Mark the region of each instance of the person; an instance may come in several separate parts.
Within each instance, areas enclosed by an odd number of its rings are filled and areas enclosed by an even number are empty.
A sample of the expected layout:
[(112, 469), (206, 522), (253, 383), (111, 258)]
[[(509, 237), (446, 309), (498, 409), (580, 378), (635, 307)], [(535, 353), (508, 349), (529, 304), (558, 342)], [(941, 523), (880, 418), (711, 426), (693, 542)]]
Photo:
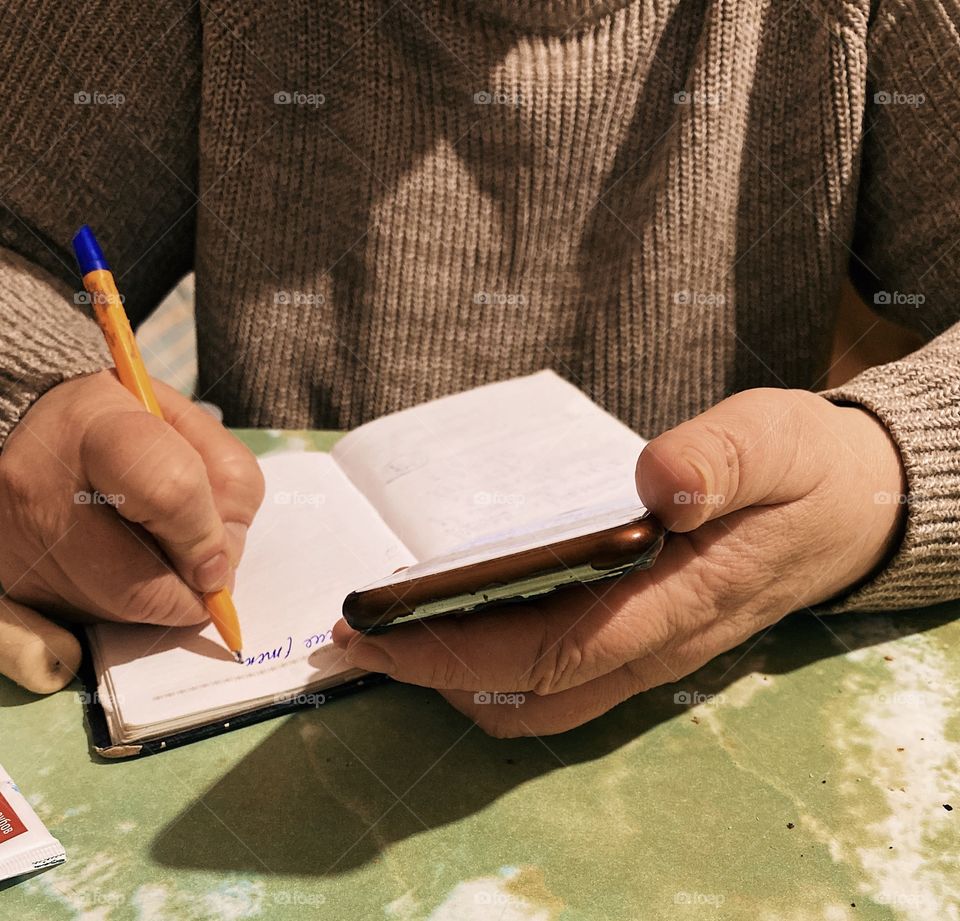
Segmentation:
[[(187, 399), (158, 384), (166, 421), (144, 414), (112, 375), (99, 332), (77, 297), (69, 239), (87, 221), (102, 240), (135, 323), (191, 268), (196, 272), (200, 397), (222, 407), (228, 426), (345, 428), (429, 398), (551, 366), (640, 433), (656, 436), (637, 462), (640, 497), (674, 532), (655, 567), (604, 586), (573, 590), (524, 607), (360, 637), (340, 623), (335, 636), (355, 664), (435, 688), (494, 735), (554, 733), (590, 720), (634, 693), (681, 677), (796, 610), (834, 612), (907, 608), (958, 597), (960, 474), (958, 287), (960, 10), (949, 0), (810, 0), (799, 5), (627, 0), (471, 0), (143, 4), (117, 0), (81, 28), (50, 0), (4, 2), (0, 219), (0, 578), (8, 601), (54, 616), (187, 624), (205, 617), (195, 594), (229, 584), (264, 489), (250, 452)], [(847, 272), (879, 313), (918, 332), (926, 343), (915, 352), (823, 392), (838, 292)], [(478, 706), (475, 691), (526, 692), (523, 708)], [(75, 501), (77, 492), (123, 496), (114, 508)]]

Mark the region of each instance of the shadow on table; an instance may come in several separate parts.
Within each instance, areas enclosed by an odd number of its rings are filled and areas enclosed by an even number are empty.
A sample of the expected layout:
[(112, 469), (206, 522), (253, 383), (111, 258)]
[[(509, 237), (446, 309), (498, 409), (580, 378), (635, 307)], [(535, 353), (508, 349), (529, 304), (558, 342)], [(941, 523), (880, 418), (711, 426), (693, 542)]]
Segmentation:
[(8, 708), (26, 705), (33, 703), (40, 699), (38, 695), (26, 690), (3, 676), (0, 676), (0, 708)]
[(392, 843), (471, 815), (523, 783), (565, 766), (599, 758), (636, 739), (660, 723), (684, 714), (690, 695), (677, 690), (695, 688), (698, 695), (718, 694), (734, 681), (754, 671), (783, 674), (844, 652), (935, 628), (957, 617), (956, 604), (896, 615), (860, 615), (820, 619), (801, 614), (787, 618), (760, 639), (751, 640), (678, 683), (634, 697), (598, 720), (571, 732), (542, 739), (495, 740), (488, 737), (431, 691), (392, 683), (286, 720), (267, 740), (235, 766), (197, 802), (157, 834), (151, 853), (160, 865), (226, 871), (335, 876), (373, 860)]

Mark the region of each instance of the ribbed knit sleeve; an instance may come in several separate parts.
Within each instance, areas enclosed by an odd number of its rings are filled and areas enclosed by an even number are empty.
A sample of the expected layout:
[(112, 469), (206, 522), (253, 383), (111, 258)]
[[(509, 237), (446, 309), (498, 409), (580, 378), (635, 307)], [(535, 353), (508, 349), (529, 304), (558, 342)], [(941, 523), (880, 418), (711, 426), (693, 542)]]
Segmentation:
[(831, 606), (831, 610), (872, 610), (914, 607), (960, 597), (960, 218), (960, 5), (954, 0), (880, 0), (868, 40), (869, 93), (867, 101), (859, 213), (851, 272), (863, 298), (882, 314), (921, 333), (929, 344), (902, 360), (870, 369), (825, 396), (865, 406), (883, 421), (899, 446), (909, 484), (906, 497), (877, 496), (877, 501), (904, 501), (906, 519), (902, 542), (887, 566), (867, 583)]
[(200, 28), (198, 7), (184, 0), (156, 5), (125, 1), (85, 5), (83, 19), (64, 27), (65, 7), (52, 0), (13, 0), (0, 8), (0, 206), (0, 445), (35, 398), (65, 379), (104, 367), (110, 362), (88, 308), (74, 295), (81, 287), (69, 242), (77, 227), (88, 222), (96, 231), (120, 285), (133, 323), (143, 319), (191, 266), (194, 242), (200, 76)]
[(110, 358), (99, 330), (83, 309), (75, 304), (73, 291), (67, 285), (8, 250), (0, 249), (0, 373), (0, 438), (4, 438), (35, 398), (66, 378), (101, 369), (110, 364)]

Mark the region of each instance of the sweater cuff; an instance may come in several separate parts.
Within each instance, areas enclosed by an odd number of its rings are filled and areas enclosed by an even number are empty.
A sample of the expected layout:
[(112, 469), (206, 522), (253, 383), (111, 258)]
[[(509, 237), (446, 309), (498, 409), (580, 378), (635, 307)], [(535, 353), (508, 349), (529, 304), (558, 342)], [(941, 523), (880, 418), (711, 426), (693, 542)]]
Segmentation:
[(12, 251), (0, 246), (0, 447), (31, 404), (53, 386), (68, 379), (110, 367), (112, 363), (102, 335), (85, 305), (76, 303), (76, 293), (64, 283)]
[(906, 496), (876, 493), (875, 502), (905, 502), (905, 522), (900, 543), (884, 568), (848, 593), (817, 608), (820, 612), (879, 611), (921, 607), (960, 597), (960, 425), (960, 372), (949, 350), (935, 340), (927, 348), (896, 362), (867, 370), (847, 383), (820, 395), (834, 402), (860, 405), (877, 416), (887, 428), (900, 451), (907, 482)]

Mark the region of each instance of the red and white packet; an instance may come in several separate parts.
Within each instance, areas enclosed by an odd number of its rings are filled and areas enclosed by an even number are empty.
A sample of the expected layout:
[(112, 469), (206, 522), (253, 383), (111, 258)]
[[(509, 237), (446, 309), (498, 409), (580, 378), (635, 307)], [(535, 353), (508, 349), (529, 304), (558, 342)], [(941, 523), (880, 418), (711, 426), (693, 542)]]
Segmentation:
[(8, 773), (0, 765), (0, 881), (51, 867), (66, 861), (66, 853), (60, 842), (50, 834)]

